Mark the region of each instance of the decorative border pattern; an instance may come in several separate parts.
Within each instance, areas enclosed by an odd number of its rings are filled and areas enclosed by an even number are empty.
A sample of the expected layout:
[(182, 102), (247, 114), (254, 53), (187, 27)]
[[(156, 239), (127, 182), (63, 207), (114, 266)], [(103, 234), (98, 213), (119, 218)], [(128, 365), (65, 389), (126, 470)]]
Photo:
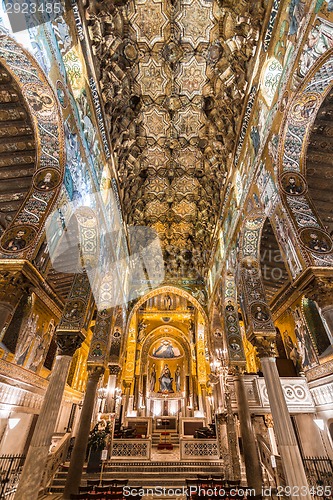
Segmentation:
[(291, 195), (282, 190), (282, 200), (290, 215), (302, 245), (307, 251), (312, 263), (319, 266), (331, 266), (333, 262), (333, 256), (332, 252), (333, 244), (331, 237), (326, 231), (312, 204), (311, 198), (307, 192), (306, 175), (306, 153), (310, 132), (321, 104), (332, 87), (333, 81), (333, 50), (329, 50), (318, 62), (309, 73), (287, 110), (284, 122), (282, 137), (279, 147), (280, 185), (287, 174), (294, 173), (296, 180), (301, 179), (300, 185), (301, 195), (293, 190)]
[[(64, 131), (61, 110), (57, 97), (44, 74), (32, 56), (10, 37), (3, 35), (0, 39), (0, 59), (20, 88), (25, 99), (33, 121), (37, 148), (35, 175), (39, 178), (41, 170), (49, 174), (52, 181), (52, 175), (57, 182), (50, 183), (47, 188), (37, 187), (41, 180), (34, 182), (24, 202), (17, 213), (13, 221), (2, 236), (0, 243), (1, 257), (8, 258), (28, 258), (32, 256), (39, 235), (44, 225), (45, 220), (52, 209), (56, 201), (61, 188), (61, 183), (64, 174), (65, 158)], [(21, 230), (30, 236), (29, 241), (22, 238), (17, 246), (9, 245), (12, 240), (17, 240), (17, 235)]]
[(230, 364), (244, 364), (246, 361), (243, 344), (239, 323), (238, 314), (237, 291), (235, 280), (233, 275), (227, 275), (225, 283), (224, 319), (224, 322), (227, 335), (227, 341)]
[(250, 337), (263, 334), (272, 336), (276, 334), (275, 328), (269, 307), (266, 300), (265, 291), (261, 275), (260, 260), (260, 239), (266, 216), (260, 212), (252, 212), (245, 220), (242, 235), (240, 258), (240, 270), (242, 286), (244, 291), (244, 299), (250, 331)]

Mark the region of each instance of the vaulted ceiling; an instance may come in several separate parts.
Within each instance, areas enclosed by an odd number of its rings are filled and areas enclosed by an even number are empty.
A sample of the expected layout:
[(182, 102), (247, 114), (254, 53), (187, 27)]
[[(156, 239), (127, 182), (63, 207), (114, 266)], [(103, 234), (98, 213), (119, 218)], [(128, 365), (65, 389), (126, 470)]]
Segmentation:
[(0, 63), (0, 236), (3, 231), (9, 225), (26, 196), (31, 187), (32, 179), (35, 168), (36, 148), (32, 120), (19, 87), (5, 67)]
[(261, 1), (239, 0), (210, 1), (202, 0), (105, 0), (88, 2), (86, 16), (112, 144), (119, 178), (125, 219), (128, 224), (151, 226), (158, 232), (163, 246), (167, 275), (173, 277), (197, 277), (204, 274), (210, 256), (213, 232), (218, 220), (228, 175), (232, 164), (232, 157), (256, 49), (265, 11)]

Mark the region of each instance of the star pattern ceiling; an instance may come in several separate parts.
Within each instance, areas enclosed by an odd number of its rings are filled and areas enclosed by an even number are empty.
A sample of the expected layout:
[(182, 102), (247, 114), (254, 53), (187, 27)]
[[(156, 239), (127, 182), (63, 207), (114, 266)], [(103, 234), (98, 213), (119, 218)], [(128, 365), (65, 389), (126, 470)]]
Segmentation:
[(204, 274), (210, 256), (213, 230), (218, 221), (225, 190), (225, 181), (231, 167), (230, 156), (234, 148), (251, 67), (265, 12), (262, 1), (241, 0), (237, 2), (229, 0), (103, 0), (88, 2), (86, 16), (100, 84), (119, 177), (125, 219), (128, 224), (153, 226), (159, 234), (164, 251), (167, 274), (172, 277), (199, 277)]

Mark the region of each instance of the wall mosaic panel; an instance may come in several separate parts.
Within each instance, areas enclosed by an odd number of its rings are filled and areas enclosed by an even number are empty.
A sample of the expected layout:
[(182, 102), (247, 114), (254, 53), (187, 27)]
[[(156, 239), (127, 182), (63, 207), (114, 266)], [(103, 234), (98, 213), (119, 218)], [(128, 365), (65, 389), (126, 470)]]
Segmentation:
[(238, 312), (237, 291), (234, 276), (230, 275), (227, 275), (225, 281), (224, 306), (224, 321), (227, 337), (227, 343), (229, 356), (229, 360), (232, 365), (244, 365), (246, 361), (241, 333), (239, 323)]
[(300, 242), (313, 265), (324, 266), (331, 266), (333, 262), (333, 242), (319, 218), (307, 192), (305, 155), (308, 142), (308, 138), (319, 108), (325, 97), (331, 88), (333, 81), (333, 61), (332, 50), (328, 50), (307, 73), (306, 77), (288, 108), (285, 116), (284, 131), (279, 145), (280, 155), (280, 183), (283, 196), (283, 201), (293, 221)]
[(0, 39), (0, 55), (1, 61), (7, 68), (19, 86), (25, 99), (33, 120), (37, 150), (34, 179), (30, 191), (11, 224), (2, 236), (0, 250), (3, 258), (21, 258), (30, 256), (46, 218), (54, 206), (58, 194), (60, 190), (60, 183), (64, 174), (65, 153), (64, 146), (64, 135), (60, 105), (53, 90), (47, 80), (45, 75), (32, 56), (26, 51), (14, 40), (8, 36), (1, 34)]
[(260, 242), (262, 230), (266, 217), (260, 213), (254, 213), (248, 215), (244, 223), (241, 242), (240, 263), (240, 273), (244, 303), (246, 311), (247, 323), (248, 331), (247, 335), (250, 340), (258, 335), (260, 337), (265, 336), (270, 337), (275, 336), (275, 329), (270, 310), (266, 300), (264, 287), (261, 275), (260, 262)]

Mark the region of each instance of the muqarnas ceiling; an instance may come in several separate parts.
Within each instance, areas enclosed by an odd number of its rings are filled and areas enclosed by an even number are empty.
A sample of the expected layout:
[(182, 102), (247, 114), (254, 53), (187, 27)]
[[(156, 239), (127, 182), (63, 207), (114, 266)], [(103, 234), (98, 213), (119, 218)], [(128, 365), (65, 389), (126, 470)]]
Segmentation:
[(226, 178), (232, 166), (232, 158), (255, 51), (265, 12), (261, 1), (229, 1), (218, 2), (201, 0), (163, 1), (156, 0), (122, 1), (106, 1), (90, 2), (87, 8), (86, 15), (120, 182), (125, 219), (128, 224), (147, 225), (156, 229), (162, 242), (167, 274), (171, 277), (198, 277), (204, 274), (210, 256), (213, 232), (219, 217), (225, 191)]

